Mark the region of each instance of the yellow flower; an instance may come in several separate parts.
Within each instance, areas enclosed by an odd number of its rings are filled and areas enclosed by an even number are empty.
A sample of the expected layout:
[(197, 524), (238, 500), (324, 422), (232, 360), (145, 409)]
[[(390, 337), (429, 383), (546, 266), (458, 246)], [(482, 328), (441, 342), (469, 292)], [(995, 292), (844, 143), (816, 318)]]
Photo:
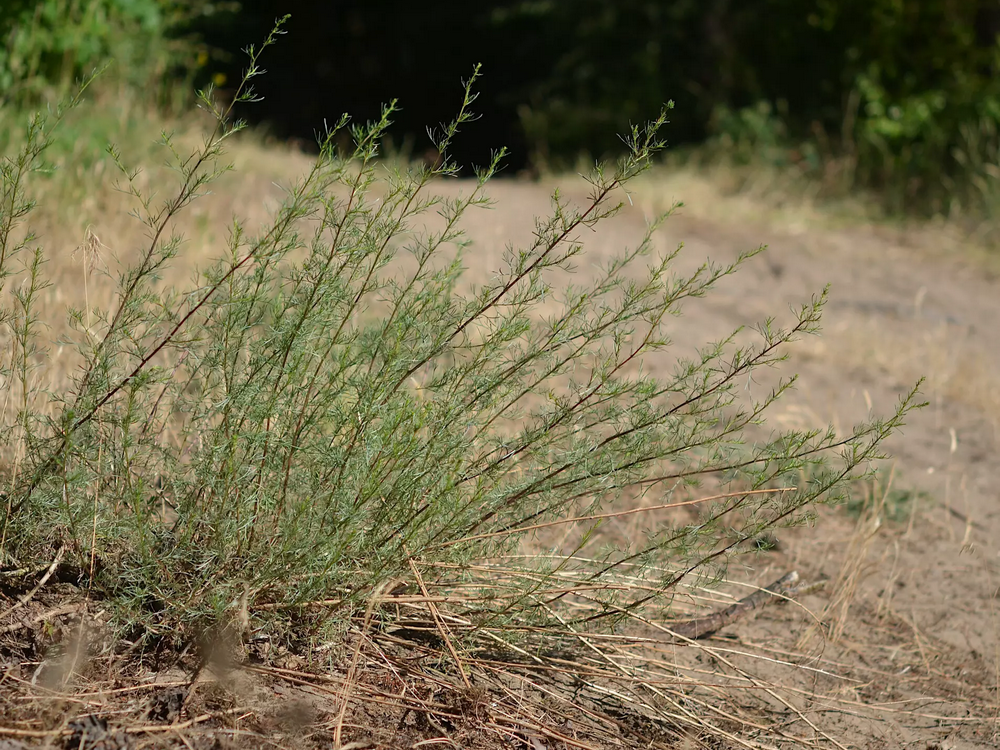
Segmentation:
[(220, 87), (225, 85), (227, 78), (226, 74), (221, 72), (216, 72), (212, 78), (213, 83), (216, 87)]

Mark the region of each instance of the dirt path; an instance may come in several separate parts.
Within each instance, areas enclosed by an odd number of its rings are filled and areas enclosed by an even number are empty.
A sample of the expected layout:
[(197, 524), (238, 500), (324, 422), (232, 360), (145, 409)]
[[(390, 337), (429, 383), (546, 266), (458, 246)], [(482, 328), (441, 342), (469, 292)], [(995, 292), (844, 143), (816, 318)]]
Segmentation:
[[(777, 407), (771, 418), (785, 427), (849, 426), (873, 413), (886, 415), (919, 377), (927, 377), (923, 392), (930, 405), (913, 415), (903, 433), (891, 441), (893, 486), (875, 528), (843, 510), (823, 514), (817, 527), (792, 530), (782, 536), (780, 551), (763, 557), (748, 576), (761, 585), (778, 570), (796, 568), (808, 579), (830, 578), (827, 589), (803, 600), (808, 611), (777, 608), (729, 630), (741, 643), (782, 643), (788, 653), (803, 653), (844, 679), (814, 680), (772, 671), (775, 684), (799, 681), (802, 696), (795, 707), (815, 719), (817, 730), (848, 746), (879, 748), (928, 748), (995, 747), (1000, 740), (996, 721), (1000, 655), (997, 591), (1000, 575), (1000, 281), (959, 254), (927, 250), (935, 237), (867, 228), (827, 229), (747, 219), (735, 211), (727, 218), (724, 204), (686, 208), (668, 221), (660, 236), (666, 247), (686, 243), (678, 268), (689, 269), (708, 255), (721, 263), (760, 243), (770, 249), (720, 286), (707, 300), (692, 302), (670, 330), (680, 347), (698, 345), (804, 302), (829, 283), (832, 287), (822, 337), (801, 342), (793, 350), (788, 369), (801, 375), (797, 390)], [(470, 226), (479, 263), (494, 268), (506, 240), (529, 238), (531, 216), (546, 211), (549, 188), (507, 181), (490, 188), (497, 206)], [(634, 204), (607, 229), (587, 239), (587, 252), (599, 257), (638, 239), (646, 216), (669, 205), (673, 196), (651, 179), (634, 192)], [(808, 636), (814, 617), (825, 621), (827, 637)]]

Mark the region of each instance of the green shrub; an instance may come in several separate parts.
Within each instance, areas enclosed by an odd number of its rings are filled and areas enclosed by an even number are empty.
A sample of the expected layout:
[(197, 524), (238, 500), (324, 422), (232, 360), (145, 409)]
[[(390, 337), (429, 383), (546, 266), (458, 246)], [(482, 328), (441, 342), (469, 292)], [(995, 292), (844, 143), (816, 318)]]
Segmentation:
[[(752, 399), (745, 385), (755, 372), (782, 360), (787, 343), (817, 330), (824, 296), (800, 308), (787, 328), (764, 320), (745, 344), (730, 336), (656, 374), (642, 358), (670, 348), (669, 328), (683, 303), (699, 299), (752, 256), (678, 275), (671, 268), (678, 251), (656, 252), (652, 236), (665, 216), (651, 224), (643, 241), (602, 262), (591, 281), (568, 285), (564, 274), (583, 258), (582, 234), (618, 211), (617, 196), (663, 146), (658, 134), (666, 115), (627, 134), (628, 157), (590, 175), (591, 198), (580, 208), (556, 193), (529, 246), (510, 247), (490, 281), (469, 289), (461, 281), (469, 250), (461, 222), (490, 203), (482, 191), (503, 160), (501, 150), (457, 199), (434, 194), (435, 180), (458, 170), (448, 156), (455, 134), (471, 117), (471, 80), (457, 118), (433, 136), (443, 162), (408, 170), (388, 168), (377, 159), (395, 104), (368, 125), (351, 125), (346, 117), (322, 133), (315, 162), (266, 225), (254, 234), (234, 220), (228, 247), (181, 293), (156, 282), (184, 247), (172, 224), (225, 168), (223, 146), (243, 127), (217, 109), (217, 127), (194, 153), (181, 153), (167, 134), (161, 144), (178, 175), (172, 193), (144, 194), (125, 155), (110, 149), (150, 238), (137, 263), (120, 271), (112, 308), (70, 311), (81, 367), (69, 392), (46, 392), (38, 296), (45, 286), (45, 257), (23, 225), (31, 217), (30, 185), (63, 112), (32, 118), (20, 151), (4, 159), (0, 220), (0, 276), (7, 299), (0, 318), (8, 343), (0, 374), (9, 386), (3, 428), (5, 497), (0, 513), (0, 566), (22, 568), (51, 560), (57, 549), (84, 585), (106, 598), (118, 624), (141, 625), (140, 633), (192, 635), (212, 626), (266, 627), (305, 602), (327, 601), (325, 624), (342, 622), (393, 581), (421, 575), (420, 586), (462, 587), (462, 617), (477, 624), (467, 638), (480, 638), (492, 626), (554, 627), (605, 628), (623, 618), (667, 606), (681, 582), (714, 574), (766, 529), (799, 521), (813, 503), (837, 500), (869, 464), (915, 402), (910, 392), (893, 415), (835, 436), (834, 431), (761, 433), (756, 426), (793, 381)], [(706, 503), (697, 523), (663, 523), (615, 548), (601, 542), (595, 515), (646, 493), (661, 503), (688, 499), (702, 481), (732, 492)], [(550, 525), (579, 525), (574, 544), (524, 557), (522, 545)], [(250, 48), (251, 64), (235, 101), (248, 101), (260, 51)], [(355, 145), (346, 156), (336, 147), (345, 132)]]
[(782, 118), (768, 102), (762, 101), (755, 106), (734, 111), (725, 106), (718, 107), (713, 116), (713, 138), (709, 143), (709, 152), (724, 155), (736, 164), (743, 166), (765, 164), (780, 167), (787, 166), (789, 157), (792, 150), (786, 124)]
[(889, 208), (896, 212), (910, 208), (948, 215), (986, 215), (995, 205), (1000, 186), (998, 160), (1000, 153), (1000, 85), (994, 77), (985, 80), (964, 75), (961, 70), (945, 87), (893, 94), (885, 87), (880, 69), (874, 64), (869, 71), (858, 76), (856, 89), (859, 112), (856, 129), (858, 176), (862, 183), (878, 188), (885, 196)]
[(207, 50), (186, 35), (193, 20), (231, 10), (232, 3), (215, 3), (205, 0), (13, 0), (0, 7), (0, 36), (5, 42), (0, 48), (0, 92), (7, 103), (35, 102), (52, 89), (64, 91), (77, 80), (110, 59), (116, 61), (112, 75), (138, 93), (151, 87), (155, 90), (168, 83), (168, 75), (175, 77), (195, 69), (207, 62)]
[[(890, 212), (991, 217), (1000, 185), (1000, 47), (997, 43), (1000, 13), (993, 2), (869, 0), (750, 0), (738, 3), (576, 0), (562, 3), (510, 1), (492, 14), (495, 24), (520, 41), (521, 59), (533, 72), (517, 93), (522, 127), (535, 152), (549, 165), (571, 164), (582, 148), (597, 154), (616, 152), (616, 132), (669, 96), (683, 104), (672, 132), (676, 141), (707, 144), (716, 157), (729, 145), (734, 162), (795, 167), (839, 194), (866, 189)], [(524, 43), (525, 38), (545, 39), (545, 45)]]

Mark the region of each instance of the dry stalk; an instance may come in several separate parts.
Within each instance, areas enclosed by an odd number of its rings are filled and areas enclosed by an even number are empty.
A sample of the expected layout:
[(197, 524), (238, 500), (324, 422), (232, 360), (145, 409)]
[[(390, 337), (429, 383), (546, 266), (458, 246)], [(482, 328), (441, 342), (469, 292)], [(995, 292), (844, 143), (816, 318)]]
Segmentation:
[(53, 619), (61, 616), (77, 612), (83, 609), (86, 605), (81, 602), (59, 606), (42, 613), (28, 620), (15, 622), (2, 627), (0, 627), (0, 634), (12, 633)]
[[(342, 748), (342, 739), (343, 725), (350, 696), (355, 682), (357, 669), (360, 660), (363, 643), (370, 624), (375, 607), (381, 595), (381, 588), (372, 595), (367, 606), (361, 631), (343, 687), (343, 691), (340, 697), (340, 706), (334, 732), (334, 747), (338, 749)], [(383, 587), (389, 585), (392, 581), (384, 583)]]
[[(835, 642), (842, 637), (858, 587), (865, 574), (868, 556), (872, 545), (881, 527), (883, 510), (891, 488), (893, 475), (891, 474), (883, 492), (877, 495), (873, 490), (858, 520), (841, 568), (833, 586), (834, 595), (820, 614), (820, 621), (828, 624), (827, 638)], [(799, 639), (798, 648), (803, 648), (817, 632), (817, 626), (813, 626)]]
[[(430, 611), (436, 625), (458, 669), (464, 684), (467, 689), (471, 689), (471, 683), (470, 683), (464, 666), (454, 646), (442, 619), (434, 602), (428, 602), (427, 606)], [(409, 565), (420, 588), (425, 597), (430, 597), (428, 590), (418, 569), (411, 556), (408, 561)]]
[(746, 490), (714, 495), (686, 501), (634, 508), (600, 514), (592, 514), (525, 526), (451, 540), (429, 547), (429, 549), (438, 549), (471, 542), (514, 535), (562, 525), (585, 522), (618, 518), (661, 510), (692, 506), (729, 498), (766, 494), (774, 494), (795, 491), (797, 487), (783, 487), (755, 490)]
[(59, 547), (52, 562), (38, 583), (15, 603), (0, 615), (0, 619), (5, 618), (21, 607), (25, 606), (44, 586), (55, 572), (63, 557), (66, 549), (65, 545)]

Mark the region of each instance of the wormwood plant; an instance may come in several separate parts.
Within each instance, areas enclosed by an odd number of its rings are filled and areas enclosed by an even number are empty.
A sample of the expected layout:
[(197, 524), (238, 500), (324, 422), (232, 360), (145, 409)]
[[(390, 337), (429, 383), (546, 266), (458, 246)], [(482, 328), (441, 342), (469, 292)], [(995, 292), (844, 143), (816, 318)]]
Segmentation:
[[(176, 170), (176, 184), (145, 193), (125, 154), (109, 149), (149, 237), (138, 261), (119, 272), (110, 308), (70, 311), (80, 365), (70, 391), (46, 391), (38, 296), (45, 287), (45, 255), (23, 228), (32, 208), (28, 190), (61, 113), (32, 118), (21, 151), (4, 159), (0, 231), (0, 273), (4, 287), (4, 495), (0, 533), (0, 564), (9, 569), (45, 565), (57, 555), (89, 591), (107, 601), (118, 622), (148, 634), (195, 634), (204, 626), (233, 625), (241, 635), (280, 624), (309, 603), (324, 602), (314, 623), (341, 625), (402, 583), (419, 593), (446, 591), (458, 647), (483, 638), (507, 642), (610, 627), (628, 617), (660, 617), (681, 584), (718, 571), (766, 529), (795, 522), (813, 503), (837, 500), (869, 464), (915, 402), (910, 392), (890, 418), (856, 426), (850, 433), (785, 431), (760, 440), (746, 437), (793, 381), (751, 400), (745, 385), (755, 372), (782, 359), (787, 343), (818, 330), (823, 294), (801, 308), (786, 328), (764, 320), (749, 344), (728, 336), (659, 373), (644, 365), (644, 356), (670, 350), (669, 332), (682, 303), (700, 298), (758, 251), (749, 251), (731, 265), (705, 265), (689, 275), (671, 272), (678, 251), (658, 252), (652, 238), (666, 215), (651, 223), (642, 242), (603, 261), (590, 281), (567, 285), (565, 274), (586, 257), (581, 236), (618, 211), (624, 188), (661, 149), (665, 114), (625, 136), (630, 155), (589, 175), (590, 198), (579, 207), (557, 193), (527, 246), (510, 246), (487, 283), (466, 284), (462, 272), (474, 251), (461, 226), (490, 203), (483, 190), (503, 162), (502, 150), (453, 198), (437, 194), (437, 180), (459, 173), (448, 152), (461, 127), (471, 119), (473, 75), (455, 120), (431, 134), (442, 159), (438, 166), (394, 167), (377, 158), (396, 104), (386, 106), (379, 121), (361, 125), (344, 118), (321, 133), (317, 158), (264, 227), (252, 233), (234, 219), (225, 250), (185, 290), (165, 288), (159, 277), (184, 248), (173, 223), (224, 171), (225, 143), (244, 127), (204, 94), (201, 100), (217, 123), (199, 148), (187, 154), (165, 133), (162, 148)], [(660, 505), (697, 500), (701, 484), (713, 488), (697, 522), (658, 525), (617, 547), (602, 543), (599, 517), (643, 495)], [(275, 41), (278, 27), (260, 49), (249, 48), (250, 64), (235, 101), (251, 101), (260, 52)], [(569, 546), (545, 542), (545, 531), (576, 525), (580, 530)]]

